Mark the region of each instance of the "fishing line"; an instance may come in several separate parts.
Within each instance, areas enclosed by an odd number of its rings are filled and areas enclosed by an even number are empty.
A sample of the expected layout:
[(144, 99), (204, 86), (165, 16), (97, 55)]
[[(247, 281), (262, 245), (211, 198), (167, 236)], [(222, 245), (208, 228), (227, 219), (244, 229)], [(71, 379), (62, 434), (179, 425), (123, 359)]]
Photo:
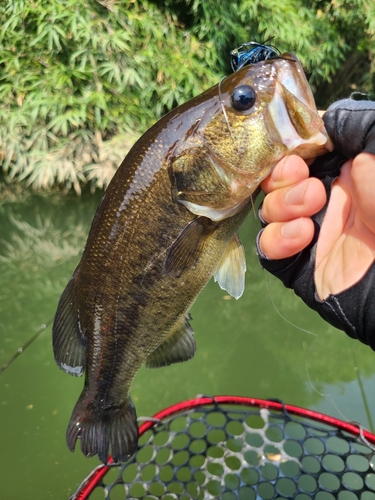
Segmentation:
[[(351, 420), (339, 409), (331, 393), (325, 393), (321, 392), (315, 387), (310, 375), (308, 365), (309, 351), (313, 344), (310, 344), (305, 355), (305, 364), (307, 379), (309, 384), (313, 391), (323, 398), (328, 398), (332, 405), (343, 420), (347, 421)], [(270, 284), (269, 277), (266, 270), (262, 268), (263, 273), (269, 297), (271, 301), (273, 307), (278, 316), (289, 325), (296, 329), (313, 336), (316, 340), (318, 337), (317, 333), (311, 331), (303, 328), (297, 325), (288, 319), (281, 313), (277, 307), (272, 294)], [(261, 226), (259, 220), (254, 204), (253, 205), (252, 210), (254, 215), (255, 221), (258, 231), (261, 230)]]
[[(288, 324), (293, 327), (299, 330), (315, 337), (317, 337), (317, 334), (313, 332), (303, 328), (295, 324), (286, 318), (278, 309), (272, 295), (269, 281), (269, 277), (266, 270), (262, 266), (261, 268), (263, 272), (265, 281), (270, 299), (274, 309), (279, 316)], [(262, 228), (259, 219), (257, 211), (253, 202), (252, 207), (252, 211), (254, 215), (255, 223), (257, 227), (257, 234)]]
[[(310, 375), (308, 366), (309, 352), (313, 344), (311, 343), (308, 347), (307, 351), (305, 355), (305, 364), (307, 379), (309, 384), (313, 391), (323, 398), (328, 398), (332, 405), (343, 420), (350, 421), (346, 415), (340, 410), (335, 401), (331, 393), (325, 393), (321, 392), (315, 387)], [(281, 313), (277, 308), (271, 293), (269, 282), (269, 278), (265, 269), (263, 269), (266, 283), (270, 299), (273, 306), (277, 314), (288, 324), (296, 329), (306, 333), (313, 336), (317, 339), (319, 337), (316, 333), (303, 328), (295, 324), (286, 318)]]
[(19, 347), (13, 356), (0, 367), (0, 374), (2, 374), (18, 357), (19, 356), (37, 339), (52, 322), (54, 318), (52, 318), (46, 323), (41, 325), (41, 326), (35, 334), (30, 338), (21, 346)]
[(227, 77), (222, 77), (222, 78), (219, 83), (218, 87), (219, 99), (221, 108), (231, 137), (233, 143), (236, 149), (238, 154), (240, 154), (230, 125), (227, 115), (224, 105), (224, 101), (222, 99), (221, 89), (221, 85), (222, 81)]
[(374, 433), (374, 425), (371, 414), (370, 407), (368, 403), (364, 386), (361, 375), (353, 350), (350, 349), (350, 353), (353, 363), (354, 370), (356, 374), (357, 381), (359, 386), (362, 399), (365, 411), (371, 431)]
[[(334, 399), (331, 393), (324, 393), (317, 390), (312, 381), (308, 370), (308, 365), (306, 361), (306, 372), (308, 380), (309, 383), (314, 392), (318, 394), (320, 396), (326, 398), (328, 398), (332, 405), (343, 420), (349, 422), (350, 420), (340, 409)], [(311, 344), (310, 343), (309, 349), (311, 348)]]
[[(315, 388), (312, 381), (308, 370), (308, 365), (306, 361), (306, 372), (308, 379), (308, 381), (311, 387), (319, 396), (323, 397), (328, 398), (332, 405), (343, 420), (349, 422), (350, 420), (340, 409), (334, 399), (331, 393), (326, 394), (319, 391)], [(312, 348), (310, 344), (309, 349)]]
[(317, 338), (318, 336), (317, 334), (309, 330), (303, 328), (295, 324), (289, 320), (284, 316), (282, 314), (278, 309), (276, 305), (272, 296), (269, 282), (269, 278), (265, 269), (263, 267), (262, 269), (264, 273), (265, 279), (265, 280), (271, 302), (276, 312), (286, 323), (300, 331), (304, 332)]
[[(307, 378), (310, 385), (314, 392), (320, 396), (323, 397), (327, 398), (330, 397), (333, 403), (332, 396), (330, 393), (325, 393), (321, 392), (315, 387), (313, 383), (309, 372), (308, 364), (307, 361), (305, 365)], [(308, 347), (306, 355), (306, 359), (308, 356), (309, 351), (311, 348), (311, 343)]]

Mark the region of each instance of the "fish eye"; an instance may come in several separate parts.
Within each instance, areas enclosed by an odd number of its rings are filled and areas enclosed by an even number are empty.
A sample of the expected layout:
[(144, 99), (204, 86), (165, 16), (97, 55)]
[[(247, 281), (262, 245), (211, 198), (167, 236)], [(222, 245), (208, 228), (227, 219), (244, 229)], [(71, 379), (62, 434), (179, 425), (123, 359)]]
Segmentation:
[(236, 87), (232, 93), (231, 98), (232, 106), (236, 109), (240, 111), (244, 111), (250, 109), (254, 105), (256, 98), (256, 94), (254, 90), (251, 86), (247, 85), (241, 85)]

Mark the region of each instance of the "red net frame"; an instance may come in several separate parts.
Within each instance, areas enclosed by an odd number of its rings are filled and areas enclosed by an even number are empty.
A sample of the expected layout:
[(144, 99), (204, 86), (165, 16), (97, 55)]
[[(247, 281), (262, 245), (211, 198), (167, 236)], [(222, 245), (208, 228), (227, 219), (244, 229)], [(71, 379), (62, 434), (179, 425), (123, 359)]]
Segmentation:
[[(274, 400), (265, 400), (261, 399), (237, 396), (220, 396), (210, 397), (202, 396), (175, 404), (162, 410), (140, 425), (139, 430), (139, 437), (143, 436), (146, 432), (153, 428), (165, 420), (188, 410), (216, 405), (233, 405), (233, 407), (250, 407), (281, 412), (325, 424), (346, 433), (354, 438), (359, 438), (361, 442), (370, 446), (375, 444), (375, 435), (369, 431), (362, 428), (359, 424), (347, 422), (315, 411), (287, 404)], [(70, 497), (70, 500), (85, 500), (89, 499), (90, 495), (106, 475), (114, 466), (112, 458), (110, 457), (107, 465), (100, 465), (93, 470), (85, 479), (81, 484), (75, 494)]]

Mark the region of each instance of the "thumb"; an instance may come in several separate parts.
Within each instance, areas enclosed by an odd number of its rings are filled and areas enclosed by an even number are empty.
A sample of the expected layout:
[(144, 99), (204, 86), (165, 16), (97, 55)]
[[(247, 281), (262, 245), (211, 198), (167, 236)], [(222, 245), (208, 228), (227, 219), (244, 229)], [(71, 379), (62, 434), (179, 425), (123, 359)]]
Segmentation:
[(353, 192), (353, 202), (354, 202), (359, 216), (368, 229), (375, 235), (375, 219), (374, 215), (375, 211), (375, 198), (374, 194), (375, 186), (375, 155), (367, 153), (361, 153), (354, 159), (352, 164), (351, 173)]

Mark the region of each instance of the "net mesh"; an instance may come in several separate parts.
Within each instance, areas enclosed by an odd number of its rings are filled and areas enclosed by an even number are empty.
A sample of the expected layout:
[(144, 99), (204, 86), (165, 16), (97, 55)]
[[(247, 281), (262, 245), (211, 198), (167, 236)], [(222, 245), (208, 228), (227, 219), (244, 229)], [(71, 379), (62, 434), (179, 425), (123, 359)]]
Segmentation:
[(262, 499), (267, 500), (284, 498), (303, 500), (313, 498), (320, 500), (375, 500), (375, 448), (361, 436), (357, 437), (336, 427), (293, 415), (284, 410), (278, 411), (266, 409), (237, 407), (214, 404), (209, 406), (190, 409), (159, 422), (141, 436), (137, 453), (125, 464), (111, 466), (108, 472), (98, 483), (88, 498), (93, 499), (178, 499), (183, 500), (198, 499), (249, 500)]

